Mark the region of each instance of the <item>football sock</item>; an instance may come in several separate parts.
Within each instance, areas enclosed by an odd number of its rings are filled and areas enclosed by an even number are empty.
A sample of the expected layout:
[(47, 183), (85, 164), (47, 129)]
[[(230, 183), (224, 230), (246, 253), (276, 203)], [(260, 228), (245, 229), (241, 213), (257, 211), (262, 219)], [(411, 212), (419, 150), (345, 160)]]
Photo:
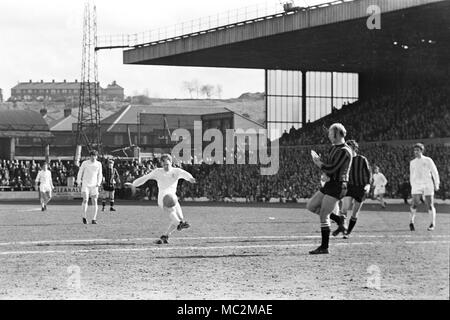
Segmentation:
[(104, 209), (106, 205), (106, 200), (102, 200), (102, 209)]
[(414, 224), (414, 221), (417, 209), (411, 208), (410, 209), (410, 223)]
[(339, 225), (340, 225), (341, 220), (339, 216), (333, 213), (331, 213), (330, 218), (332, 220)]
[(321, 229), (321, 234), (322, 238), (321, 247), (324, 249), (328, 249), (329, 243), (330, 231), (330, 227), (328, 226), (322, 226)]
[(98, 211), (98, 206), (95, 202), (95, 204), (93, 204), (94, 209), (94, 213), (93, 220), (96, 220)]
[(428, 211), (430, 216), (431, 216), (431, 222), (434, 226), (436, 222), (436, 211), (435, 207), (432, 207), (432, 209)]
[(168, 236), (170, 236), (173, 232), (174, 231), (177, 229), (178, 225), (179, 224), (175, 224), (173, 223), (171, 224), (170, 224), (166, 234)]
[(347, 234), (350, 234), (351, 233), (353, 229), (356, 224), (357, 220), (357, 218), (353, 217), (352, 216), (349, 222), (348, 231), (347, 229)]
[(114, 206), (114, 200), (110, 200), (110, 207), (113, 208)]
[(88, 201), (83, 201), (82, 205), (83, 213), (83, 217), (85, 218), (87, 217)]

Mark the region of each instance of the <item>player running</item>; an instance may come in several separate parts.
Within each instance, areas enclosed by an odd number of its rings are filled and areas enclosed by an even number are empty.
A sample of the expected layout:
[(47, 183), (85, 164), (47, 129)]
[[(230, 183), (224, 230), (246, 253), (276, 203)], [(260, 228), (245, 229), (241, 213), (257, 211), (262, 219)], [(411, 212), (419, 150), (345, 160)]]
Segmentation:
[(102, 171), (102, 167), (101, 163), (97, 160), (98, 154), (96, 150), (91, 150), (89, 154), (90, 155), (90, 159), (83, 161), (79, 169), (77, 177), (77, 185), (81, 187), (81, 192), (83, 197), (82, 208), (83, 208), (82, 217), (83, 224), (87, 224), (87, 214), (89, 198), (92, 200), (92, 205), (94, 209), (94, 215), (92, 220), (92, 224), (97, 224), (97, 218), (98, 208), (97, 201), (99, 193), (99, 188), (101, 185), (103, 178)]
[(347, 212), (353, 204), (352, 215), (348, 224), (348, 229), (339, 228), (334, 231), (332, 235), (337, 236), (341, 231), (344, 235), (344, 239), (348, 239), (348, 238), (356, 224), (361, 207), (370, 190), (371, 173), (368, 161), (364, 156), (358, 155), (359, 147), (358, 143), (354, 140), (348, 140), (347, 143), (352, 151), (352, 164), (350, 170), (347, 194), (342, 201), (341, 216), (343, 221), (342, 225), (345, 225), (345, 219), (347, 216)]
[[(195, 178), (188, 172), (182, 169), (172, 167), (172, 156), (166, 154), (161, 157), (163, 168), (154, 169), (152, 172), (137, 179), (132, 184), (133, 187), (137, 187), (143, 184), (150, 179), (156, 180), (159, 189), (158, 198), (158, 206), (169, 215), (171, 221), (166, 233), (161, 236), (159, 240), (156, 241), (157, 244), (167, 244), (169, 237), (176, 229), (180, 231), (185, 228), (189, 228), (190, 226), (184, 219), (181, 207), (176, 196), (176, 191), (179, 179), (184, 179), (191, 183), (196, 183)], [(167, 198), (175, 200), (170, 206), (166, 201)]]
[(54, 190), (54, 186), (52, 180), (52, 176), (51, 172), (48, 168), (48, 162), (43, 162), (41, 169), (38, 173), (35, 180), (36, 187), (39, 191), (41, 207), (41, 211), (47, 211), (47, 203), (51, 200), (52, 196), (52, 191)]
[(118, 172), (116, 168), (114, 168), (114, 160), (108, 158), (107, 164), (107, 168), (105, 169), (104, 176), (102, 196), (102, 211), (104, 211), (106, 204), (106, 200), (109, 199), (110, 207), (110, 211), (117, 211), (114, 207), (115, 195), (115, 189), (117, 184), (120, 184), (120, 177)]
[(436, 223), (436, 210), (434, 206), (434, 192), (439, 190), (440, 181), (438, 171), (434, 162), (431, 158), (423, 155), (424, 150), (424, 146), (421, 142), (414, 145), (414, 152), (415, 158), (410, 163), (410, 177), (412, 200), (412, 204), (410, 208), (410, 230), (415, 231), (414, 223), (417, 207), (420, 203), (421, 197), (424, 196), (428, 211), (431, 218), (431, 223), (427, 230), (431, 231), (434, 230)]
[(374, 195), (375, 199), (378, 199), (382, 208), (386, 208), (386, 202), (384, 201), (385, 187), (388, 181), (384, 175), (380, 172), (380, 168), (376, 165), (374, 168), (373, 180), (374, 190)]
[(328, 136), (333, 146), (329, 152), (329, 162), (325, 163), (321, 160), (320, 156), (312, 152), (313, 158), (313, 162), (328, 176), (330, 180), (326, 182), (324, 186), (310, 199), (307, 205), (308, 210), (319, 215), (320, 217), (322, 244), (316, 249), (308, 253), (312, 254), (329, 254), (330, 217), (341, 226), (341, 219), (336, 215), (332, 213), (338, 203), (345, 195), (347, 191), (347, 185), (349, 178), (349, 172), (352, 160), (352, 154), (350, 149), (345, 142), (346, 130), (344, 126), (338, 122), (329, 127)]

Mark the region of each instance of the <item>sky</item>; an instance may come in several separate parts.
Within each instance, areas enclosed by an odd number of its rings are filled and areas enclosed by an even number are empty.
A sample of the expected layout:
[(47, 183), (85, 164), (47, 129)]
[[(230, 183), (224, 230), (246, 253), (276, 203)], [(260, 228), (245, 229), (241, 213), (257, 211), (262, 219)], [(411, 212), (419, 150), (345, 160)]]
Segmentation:
[[(0, 0), (0, 87), (3, 91), (4, 100), (10, 96), (10, 89), (19, 82), (38, 81), (59, 81), (80, 79), (81, 71), (83, 12), (85, 0)], [(222, 89), (222, 98), (234, 98), (245, 92), (264, 92), (264, 70), (212, 68), (129, 65), (123, 65), (123, 55), (120, 49), (113, 50), (101, 50), (98, 55), (99, 81), (103, 88), (114, 80), (125, 89), (125, 95), (145, 94), (159, 98), (188, 98), (190, 93), (182, 86), (185, 81), (198, 80), (200, 84), (220, 85)], [(97, 8), (98, 35), (132, 34), (160, 28), (207, 17), (216, 17), (229, 11), (233, 14), (238, 8), (241, 14), (246, 6), (250, 9), (281, 6), (280, 1), (272, 0), (229, 0), (225, 1), (211, 0), (177, 0), (165, 1), (143, 0), (90, 0)], [(296, 0), (294, 4), (302, 6), (328, 2), (323, 0)]]

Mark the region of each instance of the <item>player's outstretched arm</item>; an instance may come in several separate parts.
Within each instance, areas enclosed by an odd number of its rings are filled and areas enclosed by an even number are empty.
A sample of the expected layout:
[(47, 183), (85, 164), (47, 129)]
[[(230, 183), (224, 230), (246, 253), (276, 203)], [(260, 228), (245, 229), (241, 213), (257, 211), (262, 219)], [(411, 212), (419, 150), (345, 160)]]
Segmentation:
[(188, 172), (182, 169), (178, 168), (179, 179), (180, 178), (181, 178), (191, 183), (196, 183), (196, 179)]
[(134, 187), (138, 187), (142, 185), (147, 182), (147, 181), (151, 179), (155, 179), (155, 170), (148, 174), (138, 178), (134, 180), (132, 184), (130, 184)]

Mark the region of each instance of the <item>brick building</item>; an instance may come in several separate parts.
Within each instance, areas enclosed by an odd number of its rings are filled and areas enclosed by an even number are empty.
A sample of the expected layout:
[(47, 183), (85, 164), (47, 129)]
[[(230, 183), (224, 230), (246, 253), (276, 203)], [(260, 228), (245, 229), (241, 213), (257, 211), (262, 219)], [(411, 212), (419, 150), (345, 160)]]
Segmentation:
[[(34, 82), (31, 80), (28, 82), (23, 82), (19, 83), (11, 89), (11, 101), (54, 101), (75, 102), (79, 99), (81, 83), (76, 80), (73, 82), (68, 82), (65, 80), (62, 82), (55, 82), (55, 79), (50, 82), (45, 82), (42, 80), (39, 82)], [(100, 101), (124, 101), (124, 89), (117, 84), (115, 81), (106, 88), (100, 87)], [(92, 90), (94, 89), (94, 85), (92, 82), (91, 85)]]

